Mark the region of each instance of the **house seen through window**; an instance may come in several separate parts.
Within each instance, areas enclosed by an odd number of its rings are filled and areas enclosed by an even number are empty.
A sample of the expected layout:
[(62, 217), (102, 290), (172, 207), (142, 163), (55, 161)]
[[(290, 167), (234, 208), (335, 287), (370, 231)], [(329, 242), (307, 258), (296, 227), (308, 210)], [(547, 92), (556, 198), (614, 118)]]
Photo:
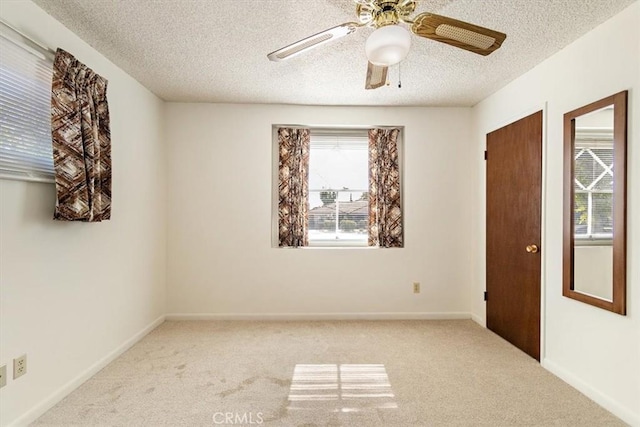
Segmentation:
[(309, 245), (367, 245), (369, 212), (368, 181), (368, 129), (312, 129), (310, 139), (309, 170), (309, 198), (308, 227)]

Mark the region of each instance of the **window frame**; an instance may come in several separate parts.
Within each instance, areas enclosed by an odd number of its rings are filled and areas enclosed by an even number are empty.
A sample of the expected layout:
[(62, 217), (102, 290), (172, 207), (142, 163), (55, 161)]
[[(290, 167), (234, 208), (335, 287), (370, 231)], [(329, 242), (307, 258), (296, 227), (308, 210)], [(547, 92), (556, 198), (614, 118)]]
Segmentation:
[[(283, 127), (296, 128), (303, 128), (310, 129), (311, 132), (320, 130), (341, 131), (345, 131), (379, 129), (400, 129), (397, 141), (398, 147), (398, 160), (400, 172), (400, 183), (402, 218), (403, 231), (405, 228), (405, 191), (404, 139), (405, 127), (400, 125), (326, 125), (272, 124), (272, 160), (271, 167), (272, 177), (271, 188), (272, 192), (271, 225), (271, 244), (272, 248), (284, 249), (278, 246), (278, 214), (279, 194), (278, 190), (279, 180), (278, 174), (279, 160), (278, 129)], [(368, 237), (366, 242), (330, 239), (324, 240), (316, 240), (307, 246), (294, 249), (379, 249), (379, 246), (368, 246)], [(313, 190), (309, 187), (309, 191)]]

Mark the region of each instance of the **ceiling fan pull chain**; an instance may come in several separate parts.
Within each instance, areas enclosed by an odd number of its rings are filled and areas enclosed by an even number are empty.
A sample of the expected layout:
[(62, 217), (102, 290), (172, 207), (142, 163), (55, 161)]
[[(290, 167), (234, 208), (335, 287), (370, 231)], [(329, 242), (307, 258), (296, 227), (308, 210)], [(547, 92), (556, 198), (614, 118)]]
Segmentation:
[(399, 63), (398, 66), (398, 88), (401, 88), (401, 63)]

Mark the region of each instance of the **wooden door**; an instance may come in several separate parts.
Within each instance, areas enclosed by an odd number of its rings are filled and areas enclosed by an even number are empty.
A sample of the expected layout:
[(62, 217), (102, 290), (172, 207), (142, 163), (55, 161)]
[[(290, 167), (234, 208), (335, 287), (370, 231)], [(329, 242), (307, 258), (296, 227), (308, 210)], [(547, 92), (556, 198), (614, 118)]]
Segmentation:
[(541, 256), (540, 252), (541, 232), (542, 152), (542, 110), (488, 134), (487, 139), (487, 165), (486, 271), (487, 327), (534, 358), (540, 361)]

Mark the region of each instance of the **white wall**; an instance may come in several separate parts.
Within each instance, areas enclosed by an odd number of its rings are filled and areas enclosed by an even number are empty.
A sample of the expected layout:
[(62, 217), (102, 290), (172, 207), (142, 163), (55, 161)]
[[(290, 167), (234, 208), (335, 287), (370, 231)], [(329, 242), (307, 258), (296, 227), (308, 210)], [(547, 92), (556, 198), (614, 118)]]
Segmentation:
[(62, 46), (109, 80), (108, 93), (111, 117), (113, 168), (113, 220), (96, 224), (54, 222), (52, 218), (55, 196), (54, 185), (19, 181), (0, 180), (0, 364), (7, 364), (10, 372), (13, 358), (26, 353), (28, 357), (28, 373), (0, 390), (0, 425), (7, 425), (17, 420), (22, 426), (80, 381), (106, 358), (164, 314), (166, 237), (165, 161), (161, 130), (164, 103), (31, 2), (2, 0), (0, 17), (50, 47)]
[[(324, 315), (339, 317), (388, 314), (402, 317), (440, 315), (469, 316), (471, 280), (469, 238), (471, 213), (469, 206), (474, 177), (470, 174), (472, 163), (469, 150), (470, 109), (313, 107), (291, 106), (191, 104), (171, 103), (167, 105), (166, 125), (169, 162), (168, 313), (225, 315), (246, 314), (290, 315), (300, 313), (313, 317)], [(271, 236), (272, 212), (272, 124), (347, 125), (406, 125), (404, 183), (405, 249), (286, 249), (272, 248)], [(411, 293), (414, 280), (422, 283), (422, 291), (418, 296)]]
[[(546, 173), (543, 220), (544, 224), (542, 253), (544, 262), (543, 339), (543, 365), (562, 377), (631, 424), (640, 425), (640, 223), (640, 96), (640, 3), (636, 2), (622, 12), (483, 101), (473, 108), (473, 115), (477, 173), (475, 193), (477, 197), (474, 207), (480, 213), (475, 222), (474, 236), (479, 236), (475, 246), (474, 267), (476, 279), (473, 304), (474, 314), (485, 319), (485, 306), (480, 293), (485, 287), (485, 239), (484, 222), (485, 166), (481, 159), (486, 133), (546, 104)], [(562, 296), (562, 199), (563, 113), (625, 89), (629, 89), (628, 176), (628, 316), (617, 315)]]

